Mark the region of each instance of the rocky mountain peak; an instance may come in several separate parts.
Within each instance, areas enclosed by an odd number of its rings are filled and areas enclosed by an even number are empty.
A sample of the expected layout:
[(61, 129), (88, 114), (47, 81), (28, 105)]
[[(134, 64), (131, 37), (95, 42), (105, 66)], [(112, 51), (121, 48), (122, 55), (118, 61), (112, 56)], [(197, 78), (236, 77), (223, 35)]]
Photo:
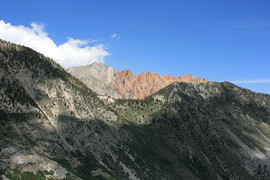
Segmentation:
[[(172, 83), (177, 81), (184, 82), (196, 82), (200, 83), (203, 82), (207, 82), (207, 80), (202, 78), (197, 78), (191, 75), (185, 75), (177, 77), (172, 76), (168, 75), (162, 76), (158, 74), (150, 72), (134, 75), (132, 71), (125, 69), (119, 72), (115, 71), (112, 67), (109, 67), (104, 64), (95, 62), (95, 63), (86, 66), (76, 67), (69, 68), (68, 71), (76, 77), (83, 81), (88, 87), (92, 89), (99, 94), (109, 96), (116, 98), (135, 99), (143, 99), (155, 93), (161, 89)], [(102, 82), (102, 85), (97, 85), (99, 80)]]
[(116, 73), (124, 77), (134, 77), (134, 75), (132, 71), (125, 69), (124, 69), (121, 71)]
[(116, 77), (114, 83), (113, 89), (124, 98), (139, 99), (143, 99), (157, 92), (161, 89), (176, 81), (185, 82), (207, 82), (207, 80), (203, 79), (198, 79), (191, 75), (187, 75), (176, 77), (168, 75), (162, 76), (158, 74), (155, 74), (151, 72), (144, 73), (144, 72), (138, 75), (134, 76), (133, 73), (129, 72), (127, 73), (131, 76), (123, 76), (121, 72), (119, 73), (116, 72)]

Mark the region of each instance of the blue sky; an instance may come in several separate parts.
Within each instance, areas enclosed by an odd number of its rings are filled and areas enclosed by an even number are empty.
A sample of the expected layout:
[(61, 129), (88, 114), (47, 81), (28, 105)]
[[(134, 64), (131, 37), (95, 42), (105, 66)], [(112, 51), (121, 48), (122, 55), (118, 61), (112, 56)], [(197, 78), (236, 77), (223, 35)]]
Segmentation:
[[(202, 77), (212, 81), (231, 81), (240, 86), (259, 92), (270, 93), (270, 0), (203, 0), (82, 0), (13, 0), (1, 2), (0, 11), (0, 19), (15, 26), (21, 25), (27, 27), (33, 22), (44, 25), (44, 30), (54, 42), (59, 45), (67, 41), (67, 37), (83, 40), (88, 40), (92, 46), (102, 44), (102, 50), (108, 52), (111, 56), (104, 55), (106, 64), (113, 67), (117, 70), (130, 69), (136, 74), (150, 71), (164, 75), (168, 74), (178, 76), (185, 74), (191, 74), (197, 77)], [(113, 39), (112, 34), (117, 34)]]

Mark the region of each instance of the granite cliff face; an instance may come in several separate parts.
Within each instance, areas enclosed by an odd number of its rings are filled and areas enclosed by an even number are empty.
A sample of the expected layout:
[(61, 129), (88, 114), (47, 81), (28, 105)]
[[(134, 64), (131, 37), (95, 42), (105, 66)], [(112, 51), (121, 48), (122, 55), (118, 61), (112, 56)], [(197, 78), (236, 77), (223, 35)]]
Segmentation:
[(270, 179), (270, 95), (255, 93), (226, 82), (220, 83), (216, 82), (194, 83), (175, 82), (143, 100), (119, 99), (106, 105), (99, 99), (97, 94), (90, 89), (83, 83), (68, 73), (54, 61), (28, 48), (5, 42), (0, 40), (0, 178), (5, 179), (133, 179), (225, 179)]
[(114, 80), (117, 72), (111, 67), (109, 67), (101, 63), (92, 63), (91, 65), (75, 67), (67, 69), (68, 72), (76, 77), (86, 84), (87, 86), (100, 95), (104, 95), (116, 98), (121, 98), (121, 97), (118, 93), (113, 90)]
[(129, 99), (143, 99), (157, 92), (161, 89), (165, 87), (174, 82), (189, 82), (187, 83), (196, 82), (207, 82), (207, 80), (202, 78), (195, 78), (194, 76), (190, 75), (185, 75), (177, 77), (169, 76), (171, 75), (162, 76), (150, 72), (146, 73), (142, 73), (138, 75), (134, 75), (131, 71), (127, 70), (122, 70), (124, 71), (118, 72), (117, 71), (116, 75), (113, 86), (113, 90), (123, 97)]
[(177, 77), (169, 76), (171, 75), (161, 76), (158, 74), (154, 74), (150, 72), (146, 73), (142, 73), (138, 75), (134, 75), (130, 70), (124, 70), (120, 72), (116, 71), (112, 68), (100, 63), (94, 63), (87, 66), (73, 67), (66, 70), (79, 79), (83, 82), (90, 88), (100, 95), (104, 95), (109, 96), (114, 98), (137, 99), (143, 99), (157, 92), (161, 89), (176, 81), (183, 82), (196, 82), (200, 83), (203, 82), (207, 82), (207, 80), (202, 78), (196, 78), (191, 75), (185, 75)]

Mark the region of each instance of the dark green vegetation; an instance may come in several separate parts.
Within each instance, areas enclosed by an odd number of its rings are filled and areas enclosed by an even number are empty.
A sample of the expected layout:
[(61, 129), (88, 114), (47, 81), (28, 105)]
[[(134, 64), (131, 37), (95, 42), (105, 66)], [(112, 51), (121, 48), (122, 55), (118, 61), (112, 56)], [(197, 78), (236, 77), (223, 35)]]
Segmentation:
[(73, 77), (52, 60), (28, 48), (0, 41), (0, 178), (19, 179), (270, 179), (270, 162), (269, 158), (270, 150), (270, 96), (253, 92), (238, 87), (228, 82), (220, 83), (215, 82), (203, 83), (174, 83), (144, 100), (117, 100), (112, 103), (105, 105), (103, 101), (99, 100), (98, 96), (77, 79)]

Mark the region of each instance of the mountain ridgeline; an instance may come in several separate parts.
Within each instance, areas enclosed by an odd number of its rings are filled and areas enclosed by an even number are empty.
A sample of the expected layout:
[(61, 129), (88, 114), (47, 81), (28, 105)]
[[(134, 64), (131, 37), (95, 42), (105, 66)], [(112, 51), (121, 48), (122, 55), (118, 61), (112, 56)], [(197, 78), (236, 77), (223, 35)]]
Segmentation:
[(196, 78), (191, 75), (185, 75), (177, 77), (172, 76), (168, 75), (162, 76), (150, 72), (146, 73), (142, 73), (138, 75), (134, 75), (132, 71), (124, 69), (120, 72), (116, 71), (111, 67), (109, 67), (102, 63), (96, 63), (96, 62), (86, 66), (71, 67), (66, 70), (79, 79), (87, 85), (91, 89), (100, 95), (108, 96), (119, 99), (123, 98), (126, 99), (144, 99), (149, 96), (154, 94), (163, 88), (175, 82), (207, 82), (207, 80), (202, 78)]
[(257, 93), (236, 86), (228, 82), (195, 82), (191, 83), (175, 82), (143, 100), (127, 99), (116, 99), (110, 103), (106, 103), (99, 99), (97, 94), (79, 80), (67, 72), (51, 59), (28, 48), (0, 40), (0, 178), (5, 179), (116, 179), (189, 179), (270, 179), (270, 95)]

